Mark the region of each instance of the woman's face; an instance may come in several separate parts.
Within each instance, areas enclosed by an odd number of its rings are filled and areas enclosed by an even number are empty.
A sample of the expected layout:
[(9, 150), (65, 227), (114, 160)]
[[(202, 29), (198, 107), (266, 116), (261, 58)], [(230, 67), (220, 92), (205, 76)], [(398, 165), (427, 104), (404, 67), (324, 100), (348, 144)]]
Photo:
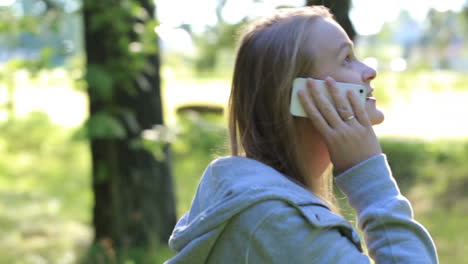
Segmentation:
[(384, 115), (376, 106), (376, 101), (372, 94), (373, 88), (370, 83), (376, 76), (376, 71), (364, 64), (355, 57), (353, 49), (353, 44), (345, 32), (334, 20), (327, 18), (318, 18), (312, 26), (311, 41), (313, 41), (312, 50), (316, 60), (314, 78), (320, 79), (324, 79), (328, 76), (332, 77), (338, 82), (343, 82), (364, 85), (367, 89), (367, 97), (365, 108), (370, 120), (373, 125), (382, 123), (384, 119)]

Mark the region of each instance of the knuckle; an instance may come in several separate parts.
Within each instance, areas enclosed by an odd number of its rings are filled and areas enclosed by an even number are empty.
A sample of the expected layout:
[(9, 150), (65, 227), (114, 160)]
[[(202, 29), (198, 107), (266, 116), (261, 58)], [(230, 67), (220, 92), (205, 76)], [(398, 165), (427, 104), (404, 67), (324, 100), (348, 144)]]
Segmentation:
[(334, 110), (328, 106), (325, 106), (323, 112), (324, 110), (324, 114), (329, 115), (331, 115), (332, 114)]
[(343, 114), (349, 114), (350, 111), (349, 110), (347, 107), (343, 105), (339, 105), (337, 108), (338, 111)]

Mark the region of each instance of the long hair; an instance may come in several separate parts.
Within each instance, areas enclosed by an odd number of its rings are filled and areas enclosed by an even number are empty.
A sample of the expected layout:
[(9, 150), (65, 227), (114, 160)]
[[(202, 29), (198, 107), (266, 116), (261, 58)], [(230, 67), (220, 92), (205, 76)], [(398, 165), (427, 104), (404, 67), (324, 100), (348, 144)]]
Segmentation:
[(257, 160), (270, 166), (311, 191), (317, 196), (329, 204), (333, 211), (337, 209), (333, 206), (332, 179), (330, 175), (316, 180), (310, 179), (305, 160), (299, 152), (301, 142), (297, 120), (289, 113), (292, 84), (295, 77), (312, 77), (314, 70), (314, 55), (311, 51), (310, 44), (314, 42), (310, 35), (311, 26), (318, 17), (334, 18), (328, 9), (322, 6), (278, 9), (273, 15), (259, 19), (245, 28), (240, 40), (236, 58), (229, 104), (229, 129), (231, 156), (244, 156)]

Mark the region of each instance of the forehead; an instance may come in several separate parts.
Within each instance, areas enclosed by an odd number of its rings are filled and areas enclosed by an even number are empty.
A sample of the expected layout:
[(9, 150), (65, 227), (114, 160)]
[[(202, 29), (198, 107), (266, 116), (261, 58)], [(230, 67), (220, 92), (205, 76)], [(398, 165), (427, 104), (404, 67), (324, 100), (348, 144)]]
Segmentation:
[(313, 24), (311, 28), (310, 34), (311, 48), (318, 54), (326, 53), (331, 52), (337, 52), (340, 46), (344, 42), (350, 42), (350, 41), (347, 35), (340, 25), (333, 20), (329, 18), (321, 18), (316, 20)]

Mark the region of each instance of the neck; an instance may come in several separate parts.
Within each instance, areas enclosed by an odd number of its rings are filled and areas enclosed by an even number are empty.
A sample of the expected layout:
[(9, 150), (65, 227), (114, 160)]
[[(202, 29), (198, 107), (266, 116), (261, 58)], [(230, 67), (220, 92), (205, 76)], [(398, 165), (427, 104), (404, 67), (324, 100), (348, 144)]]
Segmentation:
[(324, 173), (330, 164), (330, 158), (328, 150), (323, 138), (308, 119), (301, 118), (298, 121), (298, 129), (300, 132), (301, 149), (302, 155), (305, 159), (309, 173), (309, 182), (319, 182)]

